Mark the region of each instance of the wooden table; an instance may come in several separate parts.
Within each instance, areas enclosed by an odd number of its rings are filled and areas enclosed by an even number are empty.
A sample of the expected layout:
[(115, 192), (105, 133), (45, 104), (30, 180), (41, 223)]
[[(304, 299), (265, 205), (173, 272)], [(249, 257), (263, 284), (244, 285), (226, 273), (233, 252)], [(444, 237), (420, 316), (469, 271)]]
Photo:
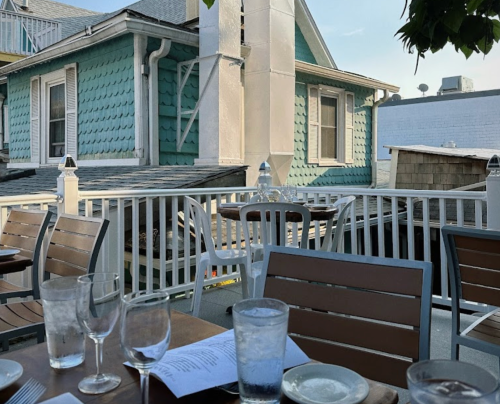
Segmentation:
[(15, 255), (11, 258), (0, 261), (0, 275), (2, 275), (15, 272), (19, 272), (24, 270), (33, 264), (32, 260), (28, 258), (21, 255)]
[[(332, 208), (324, 210), (312, 209), (310, 208), (309, 210), (311, 214), (311, 221), (328, 221), (333, 219), (338, 210), (336, 207), (332, 207)], [(239, 221), (240, 219), (240, 207), (230, 207), (218, 206), (217, 211), (222, 217), (227, 219)], [(286, 218), (287, 222), (302, 222), (302, 216), (296, 212), (287, 212)], [(260, 212), (256, 211), (254, 212), (249, 212), (247, 215), (247, 220), (252, 221), (261, 221)]]
[[(119, 340), (118, 325), (114, 330), (104, 343), (104, 349), (103, 372), (114, 372), (122, 378), (120, 386), (112, 392), (97, 396), (85, 395), (78, 391), (77, 384), (82, 378), (95, 372), (95, 347), (93, 342), (87, 338), (86, 345), (86, 359), (83, 364), (72, 369), (56, 370), (50, 368), (46, 343), (40, 344), (6, 354), (0, 355), (0, 359), (10, 359), (18, 362), (24, 367), (24, 372), (21, 378), (11, 386), (0, 392), (0, 402), (4, 402), (9, 398), (31, 377), (35, 378), (48, 388), (40, 402), (66, 392), (70, 392), (84, 403), (122, 403), (132, 404), (141, 402), (139, 376), (138, 371), (123, 365), (125, 359), (119, 348)], [(212, 389), (177, 399), (164, 384), (151, 376), (150, 381), (150, 404), (236, 404), (240, 403), (239, 396), (229, 394), (217, 389)], [(176, 311), (172, 311), (172, 336), (170, 348), (186, 345), (218, 334), (226, 330), (219, 326), (205, 321)], [(370, 381), (370, 394), (362, 404), (397, 404), (397, 395), (395, 391), (383, 385)], [(281, 403), (294, 404), (291, 400), (284, 397)]]

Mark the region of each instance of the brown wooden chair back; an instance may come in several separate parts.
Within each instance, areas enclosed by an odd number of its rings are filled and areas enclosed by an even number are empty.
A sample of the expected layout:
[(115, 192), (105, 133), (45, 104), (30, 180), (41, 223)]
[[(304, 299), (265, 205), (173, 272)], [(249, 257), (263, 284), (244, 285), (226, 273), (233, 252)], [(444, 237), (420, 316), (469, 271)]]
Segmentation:
[(11, 248), (20, 250), (19, 255), (25, 256), (33, 261), (31, 272), (32, 285), (31, 289), (20, 289), (5, 287), (1, 288), (10, 291), (0, 294), (0, 299), (4, 304), (7, 298), (16, 297), (24, 297), (33, 295), (35, 300), (39, 298), (39, 267), (42, 244), (52, 213), (45, 210), (38, 210), (18, 209), (14, 208), (10, 212), (1, 234), (0, 241), (1, 248)]
[[(450, 283), (452, 314), (452, 326), (451, 359), (459, 359), (460, 344), (495, 355), (500, 356), (500, 312), (498, 308), (500, 304), (500, 232), (496, 231), (450, 226), (445, 226), (441, 229), (448, 262), (448, 271), (450, 279)], [(483, 308), (490, 311), (461, 332), (460, 316), (461, 304), (468, 304), (469, 308), (473, 307), (479, 309), (476, 303), (494, 306)]]
[(48, 279), (50, 273), (62, 276), (77, 276), (94, 272), (97, 259), (109, 222), (107, 219), (61, 214), (54, 227), (51, 237), (47, 253), (45, 265), (45, 278)]
[(370, 379), (397, 386), (406, 388), (406, 370), (414, 361), (429, 359), (432, 263), (351, 255), (272, 246), (266, 249), (265, 263), (267, 274), (264, 296), (278, 299), (290, 305), (289, 332), (291, 337), (311, 359), (347, 367)]

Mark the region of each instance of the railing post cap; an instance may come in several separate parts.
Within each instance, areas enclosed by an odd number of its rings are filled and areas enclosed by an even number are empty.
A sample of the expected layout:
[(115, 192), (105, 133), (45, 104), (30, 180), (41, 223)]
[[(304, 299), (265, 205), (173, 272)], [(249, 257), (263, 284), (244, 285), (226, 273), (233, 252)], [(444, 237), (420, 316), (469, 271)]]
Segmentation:
[(78, 169), (76, 162), (70, 154), (65, 154), (62, 158), (59, 163), (58, 168), (61, 172), (61, 177), (64, 177), (75, 176), (74, 171)]

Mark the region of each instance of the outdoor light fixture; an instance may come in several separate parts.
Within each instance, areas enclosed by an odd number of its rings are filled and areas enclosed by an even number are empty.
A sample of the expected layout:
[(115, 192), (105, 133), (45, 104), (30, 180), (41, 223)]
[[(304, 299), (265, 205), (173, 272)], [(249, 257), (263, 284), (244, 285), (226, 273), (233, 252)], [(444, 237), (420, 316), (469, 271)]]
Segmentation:
[(62, 173), (61, 175), (70, 176), (75, 176), (74, 171), (78, 169), (76, 162), (70, 154), (65, 154), (62, 158), (59, 163), (58, 168)]

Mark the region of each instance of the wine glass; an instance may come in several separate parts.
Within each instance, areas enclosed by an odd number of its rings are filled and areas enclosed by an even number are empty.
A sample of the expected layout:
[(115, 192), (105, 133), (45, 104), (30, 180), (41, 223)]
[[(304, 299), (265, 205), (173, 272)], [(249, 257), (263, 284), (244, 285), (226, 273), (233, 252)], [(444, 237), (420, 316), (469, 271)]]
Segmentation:
[(85, 275), (78, 278), (77, 287), (77, 296), (76, 311), (78, 321), (84, 332), (96, 343), (96, 365), (97, 369), (95, 375), (88, 376), (81, 380), (78, 387), (81, 392), (87, 394), (101, 394), (112, 390), (117, 387), (121, 382), (121, 378), (116, 375), (108, 373), (101, 373), (103, 357), (103, 341), (111, 332), (117, 320), (120, 313), (120, 292), (119, 275), (112, 273), (93, 273), (95, 274)]
[(164, 290), (155, 290), (153, 291), (139, 291), (125, 295), (122, 300), (122, 308), (120, 338), (121, 349), (130, 363), (140, 372), (142, 403), (148, 404), (149, 394), (149, 374), (152, 367), (163, 357), (169, 346), (171, 333), (170, 320), (170, 303), (169, 294)]

